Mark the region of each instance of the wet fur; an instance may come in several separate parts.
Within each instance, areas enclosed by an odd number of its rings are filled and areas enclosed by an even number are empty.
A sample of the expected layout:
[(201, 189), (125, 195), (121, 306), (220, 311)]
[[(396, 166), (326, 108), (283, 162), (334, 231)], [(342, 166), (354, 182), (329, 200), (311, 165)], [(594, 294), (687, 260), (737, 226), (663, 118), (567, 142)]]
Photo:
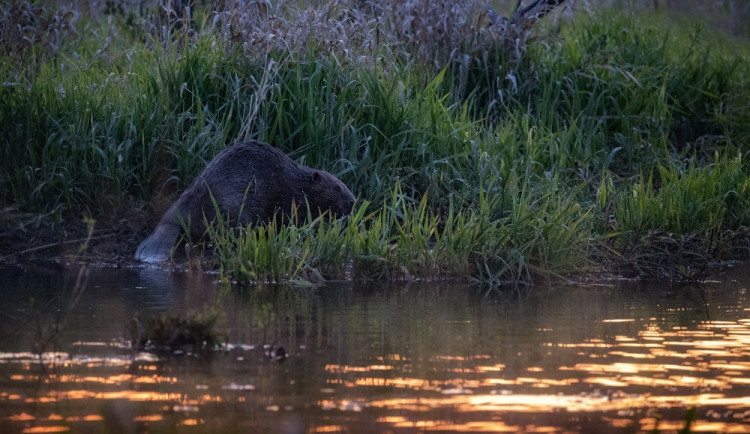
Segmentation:
[(191, 240), (200, 240), (206, 232), (205, 221), (211, 222), (216, 220), (216, 207), (220, 211), (223, 220), (235, 226), (255, 225), (290, 215), (294, 202), (301, 217), (307, 216), (308, 208), (313, 218), (329, 210), (335, 215), (345, 215), (351, 212), (354, 202), (354, 196), (342, 182), (330, 173), (297, 164), (281, 151), (267, 144), (255, 141), (233, 145), (220, 152), (197, 177), (190, 186), (167, 211), (154, 231), (137, 249), (136, 258), (149, 262), (158, 262), (168, 259), (171, 251), (185, 226), (189, 227)]

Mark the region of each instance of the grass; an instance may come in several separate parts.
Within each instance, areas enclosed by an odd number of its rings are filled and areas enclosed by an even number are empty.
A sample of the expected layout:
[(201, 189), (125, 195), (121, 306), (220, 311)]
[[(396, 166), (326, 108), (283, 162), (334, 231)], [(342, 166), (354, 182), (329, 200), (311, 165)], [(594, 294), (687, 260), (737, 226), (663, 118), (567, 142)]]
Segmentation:
[[(0, 222), (5, 232), (36, 214), (56, 225), (85, 216), (118, 219), (132, 208), (148, 208), (154, 197), (182, 191), (216, 153), (233, 142), (254, 138), (272, 143), (302, 163), (334, 173), (360, 198), (356, 210), (346, 221), (309, 220), (300, 225), (232, 229), (215, 227), (211, 236), (220, 268), (239, 280), (253, 281), (468, 278), (490, 283), (527, 282), (595, 269), (635, 269), (638, 276), (665, 276), (692, 266), (684, 275), (697, 276), (695, 263), (664, 266), (663, 254), (701, 257), (703, 264), (748, 254), (742, 241), (750, 216), (747, 154), (750, 149), (750, 47), (689, 20), (673, 24), (645, 14), (604, 11), (546, 22), (516, 49), (508, 49), (508, 32), (487, 21), (475, 2), (469, 2), (448, 21), (441, 2), (417, 15), (397, 2), (383, 2), (375, 10), (359, 9), (342, 1), (302, 8), (282, 0), (253, 15), (252, 11), (196, 9), (192, 18), (156, 9), (84, 16), (24, 4), (3, 8), (5, 25), (19, 22), (18, 7), (32, 8), (39, 37), (24, 44), (6, 44), (0, 52), (0, 100)], [(313, 19), (318, 26), (296, 25)], [(444, 34), (428, 33), (443, 25)]]
[[(284, 282), (305, 280), (319, 283), (321, 279), (394, 280), (465, 278), (496, 284), (513, 283), (531, 283), (534, 278), (552, 273), (571, 272), (586, 264), (585, 249), (591, 235), (585, 226), (589, 211), (563, 197), (531, 203), (531, 191), (522, 194), (514, 208), (518, 212), (496, 220), (490, 214), (492, 203), (473, 210), (449, 209), (445, 217), (429, 209), (426, 193), (418, 204), (408, 201), (398, 185), (380, 207), (373, 208), (371, 202), (364, 202), (345, 220), (308, 219), (299, 225), (279, 226), (275, 224), (227, 230), (225, 225), (217, 225), (209, 236), (216, 241), (217, 256), (224, 271), (241, 280), (255, 282)], [(543, 217), (548, 215), (554, 215), (554, 220)]]

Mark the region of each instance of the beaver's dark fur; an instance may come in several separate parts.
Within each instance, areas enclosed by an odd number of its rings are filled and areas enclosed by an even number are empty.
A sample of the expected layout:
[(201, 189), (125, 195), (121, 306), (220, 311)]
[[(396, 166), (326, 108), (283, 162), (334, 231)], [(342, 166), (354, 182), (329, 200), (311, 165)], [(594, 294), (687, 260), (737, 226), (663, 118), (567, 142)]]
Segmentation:
[(196, 178), (191, 185), (166, 212), (152, 234), (139, 245), (135, 258), (149, 262), (157, 262), (167, 260), (183, 228), (183, 223), (189, 227), (192, 240), (199, 240), (207, 230), (204, 221), (212, 222), (216, 217), (214, 201), (223, 217), (235, 225), (257, 224), (271, 221), (275, 217), (289, 216), (294, 202), (301, 217), (307, 216), (307, 206), (313, 218), (329, 210), (335, 215), (345, 215), (351, 212), (355, 198), (347, 187), (338, 179), (330, 173), (297, 164), (281, 151), (267, 144), (255, 141), (228, 147), (217, 155)]

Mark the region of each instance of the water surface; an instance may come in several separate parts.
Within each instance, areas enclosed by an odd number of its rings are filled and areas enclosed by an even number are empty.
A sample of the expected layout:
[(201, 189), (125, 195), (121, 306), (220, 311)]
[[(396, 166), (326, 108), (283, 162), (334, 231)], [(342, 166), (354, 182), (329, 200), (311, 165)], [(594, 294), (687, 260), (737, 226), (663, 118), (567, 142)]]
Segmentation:
[[(750, 273), (738, 270), (703, 285), (669, 288), (665, 285), (612, 282), (602, 284), (538, 286), (528, 291), (495, 291), (452, 283), (372, 284), (332, 283), (320, 288), (270, 286), (240, 287), (218, 283), (217, 275), (178, 273), (151, 269), (91, 270), (86, 285), (76, 287), (77, 269), (0, 268), (0, 410), (0, 432), (411, 432), (415, 431), (528, 432), (586, 431), (591, 432), (676, 431), (689, 422), (693, 431), (750, 432)], [(203, 316), (220, 311), (219, 330), (228, 347), (207, 357), (182, 354), (154, 355), (129, 348), (129, 323), (161, 315)], [(282, 347), (290, 354), (283, 363), (266, 358), (264, 347)]]

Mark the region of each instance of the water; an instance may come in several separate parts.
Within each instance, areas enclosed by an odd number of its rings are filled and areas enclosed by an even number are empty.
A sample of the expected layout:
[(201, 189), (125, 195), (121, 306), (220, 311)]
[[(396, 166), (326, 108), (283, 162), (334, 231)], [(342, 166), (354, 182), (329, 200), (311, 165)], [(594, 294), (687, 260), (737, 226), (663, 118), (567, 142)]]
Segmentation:
[[(84, 290), (75, 292), (77, 270), (0, 268), (0, 422), (0, 432), (368, 432), (461, 431), (484, 432), (598, 432), (677, 431), (689, 421), (693, 431), (750, 432), (750, 272), (739, 270), (698, 287), (667, 288), (663, 286), (616, 282), (586, 286), (535, 287), (529, 294), (499, 293), (453, 284), (332, 284), (319, 288), (254, 287), (245, 289), (217, 284), (217, 276), (197, 273), (172, 273), (156, 270), (92, 270)], [(142, 353), (127, 347), (128, 327), (135, 315), (141, 320), (166, 313), (190, 316), (221, 311), (218, 329), (230, 348), (207, 357)], [(281, 363), (264, 355), (264, 345), (282, 346), (290, 356)]]

